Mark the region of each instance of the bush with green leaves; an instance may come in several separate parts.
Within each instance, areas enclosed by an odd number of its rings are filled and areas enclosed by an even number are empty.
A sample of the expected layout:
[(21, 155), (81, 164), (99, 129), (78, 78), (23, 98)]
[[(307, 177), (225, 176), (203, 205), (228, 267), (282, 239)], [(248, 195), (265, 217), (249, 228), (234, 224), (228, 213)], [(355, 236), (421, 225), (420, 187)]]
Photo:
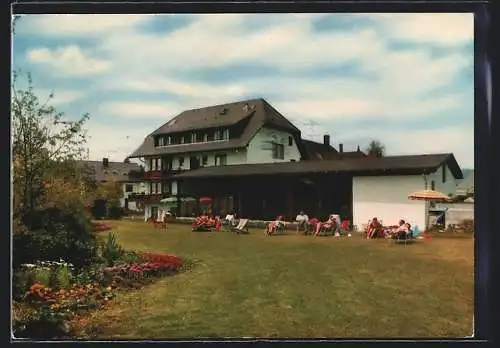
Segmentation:
[(62, 259), (66, 262), (73, 264), (77, 268), (82, 268), (91, 264), (95, 259), (97, 255), (97, 249), (96, 238), (92, 232), (91, 222), (83, 210), (65, 210), (57, 208), (49, 208), (31, 211), (23, 217), (23, 222), (26, 227), (26, 232), (14, 236), (13, 247), (13, 265), (15, 269), (22, 264), (34, 264), (37, 260), (54, 261), (58, 261)]
[(109, 232), (107, 242), (104, 244), (101, 255), (104, 259), (107, 265), (108, 266), (112, 266), (126, 253), (123, 249), (118, 243), (115, 236), (113, 232)]
[(108, 209), (108, 218), (111, 219), (121, 219), (125, 214), (124, 209), (118, 205), (111, 205)]

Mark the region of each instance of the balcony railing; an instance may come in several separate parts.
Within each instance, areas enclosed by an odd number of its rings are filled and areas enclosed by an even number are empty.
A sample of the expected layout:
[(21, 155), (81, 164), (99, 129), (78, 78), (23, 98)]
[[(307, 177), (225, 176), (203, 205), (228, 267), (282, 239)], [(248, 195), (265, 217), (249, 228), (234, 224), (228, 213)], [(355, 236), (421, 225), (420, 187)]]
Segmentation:
[(185, 170), (181, 170), (167, 169), (168, 170), (152, 171), (144, 171), (143, 174), (143, 179), (146, 180), (164, 179), (176, 174), (183, 172)]
[(146, 194), (142, 193), (131, 193), (133, 194), (129, 194), (128, 199), (130, 201), (138, 201), (146, 203), (159, 203), (160, 201), (161, 200), (170, 196), (169, 194), (165, 193)]

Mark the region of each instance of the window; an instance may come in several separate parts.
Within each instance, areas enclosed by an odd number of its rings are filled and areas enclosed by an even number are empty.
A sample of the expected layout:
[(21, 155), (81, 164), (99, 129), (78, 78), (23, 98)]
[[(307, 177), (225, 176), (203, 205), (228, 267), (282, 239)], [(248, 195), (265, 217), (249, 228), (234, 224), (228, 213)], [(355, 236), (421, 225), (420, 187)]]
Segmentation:
[(181, 157), (178, 159), (179, 165), (179, 167), (183, 167), (184, 163), (184, 159), (185, 158)]
[(156, 158), (154, 159), (153, 160), (152, 170), (154, 171), (156, 171), (160, 170), (161, 166), (161, 163), (159, 158)]
[(435, 190), (435, 182), (433, 179), (431, 182), (431, 190)]
[(166, 140), (166, 144), (169, 145), (173, 144), (172, 143), (172, 137), (170, 136), (168, 136)]
[(290, 136), (288, 138), (288, 144), (289, 146), (293, 146), (293, 138), (294, 137)]
[(223, 166), (227, 164), (227, 155), (225, 154), (218, 154), (220, 155), (215, 155), (215, 166)]
[(229, 140), (229, 129), (225, 129), (223, 132), (223, 140)]
[(216, 141), (221, 140), (221, 132), (220, 130), (216, 130), (214, 134), (214, 140)]
[(192, 133), (191, 136), (191, 143), (195, 143), (196, 141), (196, 133)]
[(133, 184), (126, 184), (125, 186), (125, 190), (127, 193), (132, 192), (133, 192)]
[(202, 166), (207, 166), (208, 164), (208, 157), (207, 155), (203, 155), (202, 158)]
[(284, 159), (284, 147), (282, 144), (272, 143), (272, 158), (275, 159)]
[(180, 138), (180, 144), (184, 144), (185, 142), (185, 138), (186, 137), (182, 136)]
[(208, 140), (208, 134), (203, 134), (203, 142), (207, 142)]
[(446, 181), (446, 165), (443, 165), (442, 168), (442, 182), (445, 183)]
[(207, 134), (207, 141), (213, 141), (214, 139), (214, 132), (209, 132), (211, 133)]
[(164, 144), (165, 138), (162, 136), (161, 135), (158, 139), (158, 146), (164, 146)]
[(170, 182), (163, 182), (162, 185), (162, 193), (170, 193), (171, 189), (170, 191)]

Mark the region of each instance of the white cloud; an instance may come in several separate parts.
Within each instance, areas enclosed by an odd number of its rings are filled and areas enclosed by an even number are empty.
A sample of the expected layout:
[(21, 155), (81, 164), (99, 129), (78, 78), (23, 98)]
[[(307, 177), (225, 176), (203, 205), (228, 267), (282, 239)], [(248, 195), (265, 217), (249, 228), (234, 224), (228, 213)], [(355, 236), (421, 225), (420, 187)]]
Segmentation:
[(80, 36), (97, 35), (114, 31), (120, 31), (126, 29), (131, 28), (152, 18), (152, 15), (126, 15), (122, 14), (118, 15), (114, 14), (63, 14), (51, 15), (45, 14), (43, 15), (27, 15), (23, 16), (16, 29), (17, 34), (41, 35), (48, 36)]
[(89, 75), (102, 73), (112, 66), (110, 61), (89, 57), (77, 46), (73, 45), (71, 46), (63, 47), (53, 50), (46, 48), (37, 48), (28, 51), (27, 56), (28, 61), (33, 63), (46, 65), (63, 75), (72, 75), (76, 76), (81, 75)]
[(423, 43), (432, 43), (448, 45), (462, 44), (473, 39), (474, 32), (473, 28), (474, 24), (474, 15), (470, 13), (426, 13), (386, 14), (379, 13), (367, 15), (368, 17), (377, 21), (384, 29), (384, 33), (394, 38)]
[(142, 143), (144, 139), (152, 130), (150, 125), (146, 124), (142, 127), (112, 126), (107, 125), (95, 120), (92, 120), (87, 123), (86, 128), (90, 137), (86, 145), (89, 150), (90, 160), (100, 160), (103, 158), (109, 158), (110, 161), (122, 161), (128, 156)]
[(70, 103), (82, 97), (85, 94), (81, 91), (73, 90), (66, 90), (52, 91), (48, 89), (36, 89), (36, 93), (40, 101), (44, 102), (44, 101), (48, 99), (52, 92), (54, 97), (50, 99), (50, 104), (56, 106)]
[(127, 118), (157, 117), (161, 119), (167, 120), (182, 111), (182, 106), (178, 104), (167, 102), (112, 102), (106, 103), (98, 107), (99, 114), (106, 116), (110, 115)]

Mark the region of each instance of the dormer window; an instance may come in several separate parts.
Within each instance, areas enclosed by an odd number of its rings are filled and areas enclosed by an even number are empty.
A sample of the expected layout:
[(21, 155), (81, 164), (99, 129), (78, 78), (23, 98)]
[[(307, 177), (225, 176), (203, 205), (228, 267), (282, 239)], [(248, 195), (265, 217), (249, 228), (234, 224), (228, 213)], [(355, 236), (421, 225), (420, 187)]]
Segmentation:
[(229, 129), (224, 129), (223, 134), (223, 140), (229, 140)]

